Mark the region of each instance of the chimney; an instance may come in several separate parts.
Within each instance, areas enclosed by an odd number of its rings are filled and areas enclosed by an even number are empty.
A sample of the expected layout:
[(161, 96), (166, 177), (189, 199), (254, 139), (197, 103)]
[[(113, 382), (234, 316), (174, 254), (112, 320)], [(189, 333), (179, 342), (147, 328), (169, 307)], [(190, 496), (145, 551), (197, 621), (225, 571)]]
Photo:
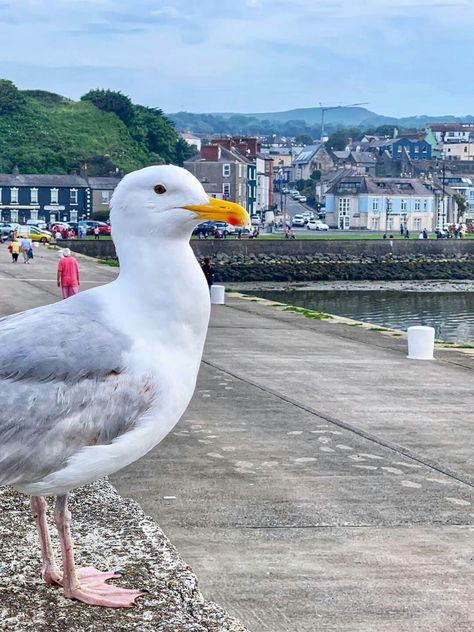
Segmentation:
[(81, 167), (80, 171), (80, 175), (84, 178), (87, 178), (88, 176), (88, 166), (86, 162), (84, 162)]
[(12, 171), (12, 173), (14, 176), (18, 176), (19, 174), (19, 169), (17, 165), (15, 165)]
[(219, 145), (208, 145), (201, 148), (201, 158), (206, 161), (212, 162), (216, 162), (220, 159), (221, 153), (221, 149)]

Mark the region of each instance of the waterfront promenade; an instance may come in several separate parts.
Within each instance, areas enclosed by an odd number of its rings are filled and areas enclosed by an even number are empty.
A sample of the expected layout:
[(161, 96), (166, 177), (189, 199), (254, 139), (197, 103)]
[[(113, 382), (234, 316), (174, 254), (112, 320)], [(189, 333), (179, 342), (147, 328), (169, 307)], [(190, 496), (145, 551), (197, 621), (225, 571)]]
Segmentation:
[[(214, 308), (196, 395), (184, 417), (167, 439), (140, 461), (111, 478), (121, 494), (135, 499), (159, 524), (197, 574), (203, 595), (218, 602), (253, 632), (340, 632), (465, 631), (473, 629), (472, 601), (473, 587), (472, 556), (474, 497), (472, 382), (474, 365), (470, 355), (452, 351), (437, 351), (437, 361), (426, 363), (407, 361), (405, 340), (341, 324), (312, 320), (254, 301), (229, 297), (227, 305)], [(6, 255), (0, 261), (1, 313), (45, 303), (59, 297), (54, 280), (57, 253), (44, 249), (44, 256), (31, 266), (11, 265)], [(115, 278), (116, 271), (81, 257), (83, 288)]]

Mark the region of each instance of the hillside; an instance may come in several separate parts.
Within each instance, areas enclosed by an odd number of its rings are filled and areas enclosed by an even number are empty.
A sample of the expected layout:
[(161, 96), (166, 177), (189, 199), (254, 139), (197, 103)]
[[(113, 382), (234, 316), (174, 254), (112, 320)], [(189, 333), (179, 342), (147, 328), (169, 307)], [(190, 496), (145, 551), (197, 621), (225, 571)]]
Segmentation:
[[(125, 95), (108, 91), (93, 91), (76, 102), (45, 91), (19, 91), (10, 81), (0, 80), (0, 172), (10, 172), (16, 164), (22, 173), (67, 173), (70, 168), (78, 168), (86, 161), (91, 175), (105, 175), (117, 170), (125, 172), (154, 163), (178, 162), (194, 152), (179, 137), (173, 126), (159, 111), (133, 104)], [(129, 117), (123, 120), (122, 112), (118, 106), (124, 104), (128, 107)]]
[[(198, 133), (247, 134), (278, 134), (292, 136), (303, 134), (309, 134), (316, 138), (320, 138), (321, 114), (321, 107), (301, 108), (277, 112), (242, 114), (232, 113), (199, 114), (181, 112), (167, 115), (179, 130), (187, 130)], [(385, 125), (394, 125), (404, 129), (422, 129), (429, 123), (474, 122), (474, 116), (458, 117), (447, 115), (440, 116), (424, 115), (400, 118), (383, 116), (362, 107), (339, 107), (325, 112), (325, 128), (329, 133), (342, 128), (352, 128), (356, 127), (363, 131), (376, 128)]]

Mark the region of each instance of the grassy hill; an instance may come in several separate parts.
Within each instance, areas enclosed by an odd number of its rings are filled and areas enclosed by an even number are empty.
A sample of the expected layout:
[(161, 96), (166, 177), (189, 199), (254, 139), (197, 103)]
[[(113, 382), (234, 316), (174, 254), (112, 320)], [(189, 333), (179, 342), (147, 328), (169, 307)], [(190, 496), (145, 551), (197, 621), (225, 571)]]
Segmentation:
[(126, 172), (151, 164), (171, 162), (179, 163), (194, 151), (179, 138), (173, 126), (160, 111), (133, 104), (125, 95), (108, 91), (94, 91), (93, 95), (110, 95), (116, 99), (108, 99), (112, 104), (123, 101), (129, 105), (129, 116), (125, 121), (120, 117), (121, 111), (106, 111), (101, 100), (84, 97), (82, 101), (76, 102), (45, 91), (19, 91), (11, 82), (0, 80), (0, 172), (10, 172), (16, 164), (22, 173), (64, 173), (87, 162), (90, 175), (105, 175), (117, 170)]

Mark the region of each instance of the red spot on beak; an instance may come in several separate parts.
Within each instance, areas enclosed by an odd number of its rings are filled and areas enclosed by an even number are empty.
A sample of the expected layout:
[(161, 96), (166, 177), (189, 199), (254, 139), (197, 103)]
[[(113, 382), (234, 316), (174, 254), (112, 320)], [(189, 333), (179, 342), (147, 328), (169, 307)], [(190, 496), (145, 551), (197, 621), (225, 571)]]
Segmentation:
[(228, 223), (235, 226), (240, 224), (239, 220), (233, 217), (228, 217), (227, 219), (227, 223)]

